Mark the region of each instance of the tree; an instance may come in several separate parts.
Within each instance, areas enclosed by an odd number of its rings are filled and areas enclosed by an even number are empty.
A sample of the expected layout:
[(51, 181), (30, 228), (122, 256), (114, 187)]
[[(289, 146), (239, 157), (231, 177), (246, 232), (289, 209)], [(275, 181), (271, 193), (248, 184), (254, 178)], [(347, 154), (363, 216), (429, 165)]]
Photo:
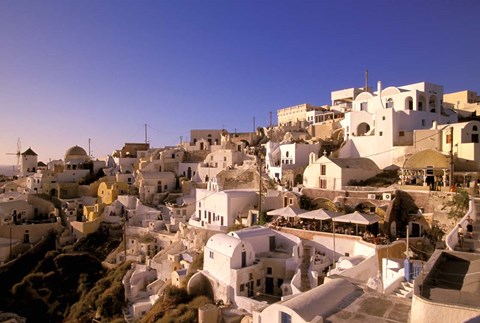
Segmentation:
[(461, 219), (466, 213), (469, 207), (469, 202), (470, 198), (467, 191), (463, 190), (457, 190), (457, 192), (452, 196), (452, 200), (448, 201), (445, 205), (450, 208), (448, 212), (448, 218), (453, 218), (451, 219), (457, 220)]

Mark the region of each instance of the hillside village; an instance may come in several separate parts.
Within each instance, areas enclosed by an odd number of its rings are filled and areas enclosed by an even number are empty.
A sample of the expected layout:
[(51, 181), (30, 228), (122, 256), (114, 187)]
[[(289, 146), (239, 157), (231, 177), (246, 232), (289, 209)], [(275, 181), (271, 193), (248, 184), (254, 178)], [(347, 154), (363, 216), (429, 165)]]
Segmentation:
[(94, 158), (81, 146), (66, 148), (64, 160), (39, 161), (34, 146), (18, 154), (19, 164), (14, 178), (0, 182), (0, 266), (7, 269), (9, 264), (25, 256), (53, 230), (56, 234), (56, 250), (67, 253), (80, 240), (101, 230), (123, 240), (102, 262), (111, 269), (131, 260), (132, 265), (123, 278), (126, 306), (123, 310), (125, 322), (136, 322), (149, 313), (170, 285), (185, 289), (190, 295), (206, 295), (211, 301), (198, 309), (198, 322), (333, 322), (375, 319), (385, 322), (461, 322), (480, 317), (480, 245), (476, 215), (480, 166), (480, 97), (473, 90), (444, 94), (442, 86), (425, 82), (384, 88), (379, 81), (376, 87), (349, 88), (331, 92), (331, 102), (323, 105), (301, 104), (277, 110), (278, 125), (261, 126), (250, 132), (230, 132), (224, 129), (190, 129), (190, 139), (175, 146), (152, 148), (149, 143), (127, 143), (104, 158)]

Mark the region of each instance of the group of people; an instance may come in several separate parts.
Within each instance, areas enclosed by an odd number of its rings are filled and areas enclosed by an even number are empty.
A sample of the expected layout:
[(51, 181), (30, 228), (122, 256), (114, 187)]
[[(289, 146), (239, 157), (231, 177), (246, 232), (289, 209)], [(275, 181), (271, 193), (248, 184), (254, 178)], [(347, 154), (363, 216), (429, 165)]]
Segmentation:
[(465, 237), (470, 238), (472, 238), (473, 228), (473, 219), (470, 218), (470, 216), (467, 216), (467, 223), (466, 227), (467, 231), (465, 234), (465, 231), (462, 225), (460, 224), (458, 224), (458, 228), (457, 233), (458, 237), (458, 241), (460, 248), (463, 248), (464, 240)]

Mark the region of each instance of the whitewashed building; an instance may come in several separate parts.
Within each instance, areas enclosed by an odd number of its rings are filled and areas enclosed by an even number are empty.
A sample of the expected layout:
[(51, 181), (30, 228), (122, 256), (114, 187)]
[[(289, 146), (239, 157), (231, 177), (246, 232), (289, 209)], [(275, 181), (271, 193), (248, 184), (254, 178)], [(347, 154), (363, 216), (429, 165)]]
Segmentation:
[(451, 110), (444, 107), (442, 103), (443, 93), (443, 86), (424, 82), (397, 87), (391, 86), (383, 89), (380, 81), (376, 92), (372, 93), (366, 91), (356, 95), (352, 103), (351, 111), (345, 114), (345, 119), (341, 121), (344, 131), (344, 136), (346, 143), (341, 149), (339, 157), (343, 158), (358, 157), (369, 157), (382, 169), (394, 165), (401, 166), (404, 160), (405, 147), (413, 145), (413, 131), (419, 129), (430, 129), (435, 121), (438, 124), (457, 123), (457, 115)]
[(256, 191), (252, 190), (220, 190), (215, 178), (207, 183), (207, 189), (196, 189), (196, 209), (195, 214), (189, 219), (189, 224), (197, 227), (201, 227), (212, 230), (225, 231), (231, 226), (235, 224), (235, 221), (243, 217), (247, 217), (248, 211), (255, 208), (258, 203), (258, 199)]
[(310, 163), (304, 172), (304, 188), (319, 188), (333, 190), (338, 190), (342, 189), (342, 186), (346, 186), (352, 180), (356, 181), (365, 180), (374, 176), (381, 172), (377, 165), (370, 159), (366, 158), (330, 158), (326, 156), (323, 156), (317, 159), (313, 152), (310, 157)]
[[(313, 152), (318, 154), (321, 147), (320, 143), (314, 143), (310, 144), (306, 143), (296, 143), (292, 142), (286, 143), (278, 143), (270, 141), (265, 145), (266, 149), (265, 163), (267, 172), (270, 178), (274, 179), (280, 182), (282, 179), (282, 175), (283, 171), (289, 169), (291, 170), (308, 165), (309, 161), (309, 154)], [(290, 184), (296, 184), (295, 182)]]
[(301, 262), (302, 243), (300, 239), (292, 235), (276, 231), (269, 228), (256, 226), (225, 234), (216, 234), (209, 239), (204, 249), (204, 269), (192, 277), (192, 285), (202, 277), (207, 277), (212, 287), (215, 300), (220, 300), (227, 304), (233, 304), (250, 312), (253, 305), (259, 303), (252, 298), (260, 294), (264, 294), (280, 296), (284, 294), (284, 290), (291, 290), (284, 286), (289, 285)]

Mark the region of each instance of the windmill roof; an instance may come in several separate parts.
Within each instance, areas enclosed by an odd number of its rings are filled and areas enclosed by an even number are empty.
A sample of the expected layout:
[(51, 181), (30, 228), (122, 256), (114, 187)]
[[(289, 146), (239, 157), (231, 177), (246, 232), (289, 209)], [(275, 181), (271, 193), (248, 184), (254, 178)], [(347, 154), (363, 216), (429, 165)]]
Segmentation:
[(23, 156), (39, 156), (30, 148), (29, 147), (26, 151), (21, 154)]

